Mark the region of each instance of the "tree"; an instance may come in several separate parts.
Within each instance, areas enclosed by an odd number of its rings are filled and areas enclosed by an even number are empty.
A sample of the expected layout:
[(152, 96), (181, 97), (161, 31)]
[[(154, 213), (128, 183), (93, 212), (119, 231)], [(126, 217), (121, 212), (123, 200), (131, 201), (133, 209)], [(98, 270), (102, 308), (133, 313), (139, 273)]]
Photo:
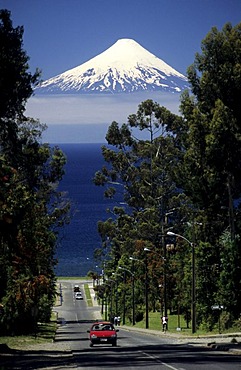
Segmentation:
[(0, 10), (0, 66), (1, 70), (0, 85), (0, 99), (1, 103), (0, 112), (0, 137), (2, 150), (8, 151), (12, 149), (16, 140), (16, 119), (22, 119), (27, 99), (32, 95), (34, 85), (38, 83), (39, 71), (36, 71), (33, 75), (28, 72), (29, 67), (28, 62), (29, 59), (25, 52), (22, 48), (23, 44), (23, 27), (19, 27), (13, 28), (11, 19), (10, 18), (10, 12), (6, 10)]
[(63, 167), (67, 160), (59, 147), (52, 148), (47, 144), (41, 144), (41, 136), (45, 126), (34, 120), (24, 116), (25, 105), (27, 100), (33, 92), (33, 88), (38, 79), (38, 71), (33, 75), (28, 72), (28, 58), (22, 47), (23, 27), (13, 28), (9, 12), (3, 9), (0, 13), (0, 97), (1, 101), (0, 114), (0, 230), (0, 276), (1, 280), (0, 293), (0, 299), (3, 309), (0, 321), (1, 332), (10, 333), (21, 333), (34, 330), (36, 325), (37, 321), (50, 319), (51, 311), (55, 296), (55, 280), (54, 267), (56, 263), (55, 258), (55, 250), (59, 228), (68, 220), (69, 203), (57, 189), (58, 184), (64, 173)]
[[(182, 96), (180, 109), (183, 115), (186, 126), (182, 142), (184, 150), (182, 170), (183, 176), (179, 176), (180, 184), (184, 191), (190, 198), (197, 209), (202, 210), (202, 239), (206, 244), (200, 245), (198, 254), (199, 258), (198, 264), (203, 265), (204, 263), (211, 269), (220, 264), (220, 260), (224, 244), (219, 242), (223, 234), (228, 230), (230, 234), (232, 248), (226, 242), (226, 252), (233, 248), (232, 255), (236, 254), (238, 240), (240, 232), (239, 228), (240, 212), (239, 201), (241, 194), (241, 165), (240, 161), (241, 155), (241, 112), (240, 108), (241, 88), (241, 70), (240, 66), (241, 52), (240, 36), (241, 24), (233, 27), (228, 22), (220, 32), (214, 27), (201, 43), (202, 54), (197, 53), (193, 65), (188, 68), (188, 75), (193, 95), (186, 91)], [(216, 285), (209, 284), (210, 290), (209, 294), (205, 293), (206, 286), (204, 281), (199, 285), (201, 302), (200, 314), (207, 317), (211, 312), (210, 301), (221, 295), (218, 279), (224, 280), (224, 276), (232, 278), (235, 274), (222, 271), (215, 277)], [(226, 298), (232, 296), (232, 300), (240, 303), (240, 282), (236, 280), (235, 290), (232, 284), (226, 284), (228, 291)], [(237, 312), (229, 301), (230, 314), (237, 317)], [(202, 251), (205, 247), (208, 252), (205, 256)], [(239, 261), (239, 256), (235, 256)]]
[[(165, 254), (165, 243), (164, 236), (167, 214), (172, 209), (178, 209), (178, 215), (173, 215), (177, 221), (182, 219), (188, 207), (188, 201), (176, 186), (175, 179), (180, 153), (180, 137), (183, 133), (181, 127), (185, 128), (183, 124), (182, 118), (172, 113), (151, 100), (147, 100), (139, 105), (137, 113), (129, 116), (128, 123), (120, 126), (116, 121), (110, 125), (106, 136), (109, 146), (103, 146), (102, 151), (106, 164), (95, 176), (95, 185), (104, 186), (106, 196), (116, 199), (117, 204), (112, 211), (113, 217), (104, 222), (99, 222), (98, 229), (103, 241), (102, 257), (108, 261), (108, 270), (105, 263), (105, 270), (111, 274), (119, 265), (126, 266), (130, 263), (129, 257), (134, 255), (142, 261), (145, 257), (144, 246), (153, 250), (152, 258), (149, 262), (150, 269), (153, 273), (150, 277), (151, 281), (152, 303), (153, 310), (156, 306), (156, 294), (158, 287), (163, 281), (163, 260), (159, 257)], [(145, 278), (145, 271), (140, 263), (138, 270), (143, 279)], [(139, 302), (144, 303), (143, 289), (138, 296)], [(173, 295), (172, 291), (175, 281), (170, 283), (169, 296)], [(141, 131), (146, 140), (138, 138)], [(122, 207), (118, 202), (125, 203)]]
[(193, 64), (188, 69), (188, 78), (191, 84), (193, 93), (197, 100), (200, 110), (206, 114), (207, 112), (212, 115), (212, 111), (218, 99), (222, 101), (225, 106), (229, 108), (237, 122), (237, 126), (241, 129), (241, 110), (239, 97), (241, 93), (241, 68), (240, 64), (241, 52), (240, 36), (241, 32), (241, 23), (234, 27), (230, 23), (226, 23), (221, 32), (214, 26), (201, 43), (202, 54), (197, 53)]
[[(187, 167), (185, 175), (190, 180), (186, 182), (186, 187), (192, 195), (195, 202), (207, 209), (209, 204), (214, 215), (221, 207), (226, 206), (231, 216), (233, 212), (232, 207), (233, 199), (239, 199), (241, 192), (240, 140), (241, 126), (241, 109), (239, 104), (241, 93), (240, 81), (241, 71), (240, 65), (241, 51), (240, 41), (241, 23), (233, 28), (228, 22), (220, 33), (214, 27), (202, 42), (202, 54), (196, 54), (195, 62), (188, 70), (188, 75), (195, 98), (183, 94), (181, 108), (189, 129), (187, 145), (188, 150), (185, 156)], [(202, 191), (197, 191), (193, 177), (197, 179)], [(232, 225), (233, 220), (229, 220), (230, 231), (234, 232)], [(196, 193), (199, 197), (198, 201)]]
[[(150, 100), (145, 101), (139, 105), (137, 113), (129, 116), (128, 123), (119, 126), (117, 122), (112, 122), (106, 137), (110, 147), (103, 147), (103, 155), (107, 164), (95, 176), (95, 184), (104, 186), (106, 195), (125, 203), (125, 207), (117, 207), (112, 211), (116, 217), (98, 225), (105, 247), (108, 239), (108, 247), (105, 251), (109, 258), (110, 273), (120, 264), (127, 265), (129, 256), (134, 253), (139, 259), (144, 259), (143, 246), (160, 253), (160, 240), (164, 246), (165, 239), (161, 241), (160, 235), (165, 235), (166, 226), (165, 215), (174, 209), (174, 213), (169, 217), (169, 226), (174, 225), (179, 234), (195, 243), (196, 269), (197, 325), (205, 324), (210, 330), (214, 327), (216, 320), (211, 309), (216, 300), (221, 301), (225, 299), (230, 321), (237, 319), (241, 301), (240, 279), (237, 270), (241, 255), (239, 245), (241, 221), (240, 203), (241, 189), (241, 111), (240, 103), (241, 95), (241, 47), (240, 38), (241, 24), (234, 27), (227, 23), (220, 32), (214, 27), (202, 42), (202, 53), (196, 55), (193, 65), (189, 67), (188, 74), (191, 90), (182, 94), (180, 108), (183, 117), (177, 116)], [(184, 241), (170, 239), (170, 243), (175, 243), (173, 250), (167, 253), (168, 261), (166, 265), (168, 280), (168, 299), (183, 312), (190, 306), (191, 266), (191, 254), (184, 245)], [(151, 276), (151, 289), (155, 290), (157, 281), (161, 279), (162, 269), (153, 253), (150, 266), (154, 272)], [(138, 139), (138, 131), (145, 133), (147, 139)], [(143, 266), (138, 268), (138, 275), (143, 277)]]

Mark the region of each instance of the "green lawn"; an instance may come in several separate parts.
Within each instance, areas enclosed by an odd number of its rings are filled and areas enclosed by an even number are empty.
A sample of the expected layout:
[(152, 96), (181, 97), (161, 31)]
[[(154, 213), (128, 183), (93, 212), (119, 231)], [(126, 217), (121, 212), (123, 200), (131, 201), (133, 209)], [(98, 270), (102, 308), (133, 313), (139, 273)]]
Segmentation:
[[(192, 334), (191, 322), (190, 324), (189, 322), (189, 328), (187, 328), (186, 322), (181, 314), (179, 318), (181, 330), (177, 330), (178, 326), (178, 316), (176, 315), (168, 315), (168, 332), (171, 333), (178, 333), (179, 335), (188, 336), (195, 336), (210, 335), (219, 334), (219, 330), (218, 325), (212, 332), (208, 332), (204, 330), (197, 329), (196, 333)], [(162, 331), (162, 326), (160, 312), (149, 312), (149, 329), (154, 330), (158, 330)], [(229, 333), (240, 332), (240, 328), (231, 328), (228, 330), (221, 330), (222, 334), (226, 333), (227, 334)], [(139, 328), (145, 328), (146, 323), (144, 318), (141, 322), (137, 322), (135, 326)], [(126, 322), (126, 324), (131, 326), (133, 324)]]
[(76, 276), (78, 277), (64, 277), (58, 276), (57, 279), (60, 280), (87, 280), (91, 281), (93, 280), (89, 277), (88, 276), (84, 277)]
[(91, 306), (92, 308), (93, 304), (91, 296), (90, 291), (88, 284), (84, 284), (85, 296), (86, 296), (87, 304), (90, 308)]
[(38, 326), (38, 330), (34, 336), (34, 334), (30, 335), (14, 336), (0, 336), (0, 345), (2, 344), (6, 344), (9, 348), (16, 349), (26, 348), (29, 345), (50, 342), (52, 342), (54, 339), (57, 327), (57, 316), (54, 312), (53, 314), (50, 323), (48, 323), (42, 324)]
[[(154, 330), (162, 330), (162, 324), (161, 319), (160, 312), (149, 312), (149, 329)], [(177, 315), (169, 315), (168, 318), (168, 330), (171, 332), (177, 332), (178, 323), (178, 319)], [(180, 316), (180, 326), (182, 330), (180, 331), (186, 331), (186, 323), (183, 318), (184, 317)], [(145, 328), (146, 323), (145, 319), (140, 322), (136, 323), (136, 327)]]

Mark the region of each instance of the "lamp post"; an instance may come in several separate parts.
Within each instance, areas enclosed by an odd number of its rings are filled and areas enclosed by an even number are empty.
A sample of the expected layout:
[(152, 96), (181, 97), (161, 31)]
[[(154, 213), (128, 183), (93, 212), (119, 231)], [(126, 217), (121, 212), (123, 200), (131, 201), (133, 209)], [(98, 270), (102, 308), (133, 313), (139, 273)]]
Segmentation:
[(130, 259), (132, 259), (132, 271), (121, 266), (119, 266), (119, 270), (120, 269), (131, 274), (132, 278), (132, 324), (135, 325), (135, 285), (134, 268), (134, 261), (130, 256)]
[(135, 273), (135, 268), (134, 264), (135, 260), (131, 257), (128, 258), (131, 260), (132, 260), (132, 323), (134, 327), (135, 323), (135, 276), (134, 271)]
[(148, 292), (149, 283), (148, 278), (148, 266), (147, 255), (146, 253), (145, 260), (145, 293), (146, 309), (146, 329), (150, 328), (149, 327), (149, 311)]
[(105, 319), (107, 322), (107, 313), (108, 307), (107, 296), (107, 292), (105, 287)]
[(115, 296), (115, 313), (117, 316), (118, 310), (118, 276), (115, 276), (119, 274), (113, 273), (112, 272), (113, 277), (116, 278), (115, 283), (116, 281), (116, 286), (115, 291), (116, 289)]
[(185, 237), (179, 234), (169, 231), (168, 230), (167, 235), (171, 236), (175, 236), (180, 238), (186, 241), (192, 248), (192, 302), (191, 306), (192, 318), (192, 333), (195, 333), (196, 331), (196, 298), (195, 279), (195, 252), (194, 243), (190, 241)]
[[(149, 304), (148, 289), (149, 287), (148, 266), (147, 253), (145, 256), (145, 296), (146, 314), (146, 329), (150, 328), (149, 327)], [(145, 253), (146, 252), (148, 252), (151, 250), (147, 248), (144, 248)]]
[[(124, 326), (125, 325), (125, 321), (126, 305), (126, 296), (125, 287), (124, 289), (123, 304), (123, 318), (122, 322)], [(126, 272), (124, 269), (124, 287), (126, 286)], [(118, 268), (121, 269), (123, 269), (120, 265)]]
[(116, 281), (112, 279), (108, 279), (107, 282), (107, 283), (110, 282), (110, 290), (111, 288), (110, 294), (111, 292), (110, 297), (110, 307), (109, 316), (111, 322), (113, 319), (113, 283), (116, 283)]
[[(164, 308), (164, 316), (167, 317), (167, 300), (166, 283), (166, 265), (165, 260), (166, 262), (166, 257), (160, 256), (158, 252), (154, 251), (153, 250), (148, 248), (144, 248), (144, 251), (149, 252), (155, 253), (156, 254), (164, 261), (164, 265), (163, 280), (163, 292)], [(163, 315), (163, 312), (162, 313)]]
[[(124, 285), (125, 288), (126, 284), (126, 269), (121, 266), (118, 266), (118, 269), (123, 270), (123, 273), (119, 273), (117, 272), (113, 273), (113, 274), (122, 278)], [(126, 306), (126, 293), (125, 289), (122, 290), (124, 291), (123, 298), (123, 321), (122, 319), (123, 324), (125, 324), (125, 320)], [(117, 299), (119, 298), (116, 298), (116, 313), (118, 313), (118, 308)], [(117, 286), (117, 292), (118, 290), (118, 284)], [(117, 283), (117, 280), (116, 281)]]
[[(148, 304), (149, 306), (148, 299), (148, 267), (147, 254), (145, 257), (145, 262), (144, 262), (141, 260), (134, 258), (135, 257), (130, 257), (131, 260), (137, 261), (143, 263), (145, 266), (145, 305), (146, 323), (146, 329), (150, 328), (149, 327), (149, 313)], [(144, 248), (144, 251), (149, 251), (149, 249), (148, 248)]]
[[(168, 211), (169, 212), (164, 213), (162, 220), (162, 241), (163, 251), (164, 257), (162, 257), (164, 261), (166, 261), (167, 255), (167, 250), (165, 240), (165, 227), (167, 226), (168, 222), (168, 216), (172, 214), (176, 209), (177, 208), (173, 208)], [(165, 262), (164, 266), (163, 281), (164, 290), (163, 288), (164, 302), (164, 317), (167, 317), (167, 275), (167, 265)]]
[[(148, 273), (148, 268), (147, 253), (145, 256), (145, 292), (146, 310), (146, 329), (150, 328), (149, 327), (149, 299), (148, 295), (149, 283), (148, 278), (149, 280)], [(146, 252), (148, 252), (151, 250), (147, 248), (144, 248), (145, 253)]]

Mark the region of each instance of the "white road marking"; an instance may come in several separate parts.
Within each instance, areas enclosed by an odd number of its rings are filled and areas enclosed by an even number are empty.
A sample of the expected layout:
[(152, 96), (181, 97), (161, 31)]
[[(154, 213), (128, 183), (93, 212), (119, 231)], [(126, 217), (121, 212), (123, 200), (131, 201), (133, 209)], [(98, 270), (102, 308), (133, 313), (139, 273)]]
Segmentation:
[[(173, 367), (173, 366), (168, 364), (164, 362), (163, 362), (155, 356), (154, 356), (142, 351), (138, 351), (140, 352), (147, 356), (148, 357), (153, 359), (157, 362), (173, 370), (181, 370), (180, 368)], [(182, 370), (185, 370), (185, 369), (182, 368)]]

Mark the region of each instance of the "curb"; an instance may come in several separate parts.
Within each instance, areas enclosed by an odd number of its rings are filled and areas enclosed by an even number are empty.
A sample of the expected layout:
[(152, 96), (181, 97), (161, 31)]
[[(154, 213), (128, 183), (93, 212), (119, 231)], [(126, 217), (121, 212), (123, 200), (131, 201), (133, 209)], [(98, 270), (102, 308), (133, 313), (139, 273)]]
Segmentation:
[(96, 294), (93, 288), (93, 283), (88, 283), (90, 294), (92, 301), (92, 305), (93, 305), (92, 307), (95, 311), (95, 319), (97, 320), (101, 320), (102, 318), (100, 306), (96, 297)]
[(229, 352), (231, 352), (233, 354), (241, 355), (241, 348), (237, 348), (229, 346), (230, 345), (225, 344), (221, 345), (223, 344), (208, 343), (207, 346), (212, 349), (220, 351)]
[[(185, 337), (172, 333), (162, 333), (162, 331), (158, 331), (126, 326), (121, 326), (121, 329), (131, 332), (131, 331), (135, 331), (141, 333), (145, 333), (145, 334), (158, 336), (163, 338), (166, 337), (175, 339), (181, 341), (185, 342), (191, 345), (206, 346), (211, 349), (221, 351), (229, 352), (237, 355), (241, 355), (241, 348), (235, 348), (236, 344), (217, 344), (211, 340), (216, 339), (220, 339), (220, 335), (204, 336), (193, 337), (189, 336)], [(97, 301), (93, 287), (93, 283), (89, 283), (89, 288), (92, 300), (93, 307), (97, 309), (98, 313), (96, 319), (103, 319), (100, 311), (100, 306)], [(234, 333), (232, 334), (222, 335), (221, 338), (231, 338), (240, 337), (241, 333)], [(199, 340), (204, 340), (206, 338), (207, 342), (190, 343), (190, 340)]]

